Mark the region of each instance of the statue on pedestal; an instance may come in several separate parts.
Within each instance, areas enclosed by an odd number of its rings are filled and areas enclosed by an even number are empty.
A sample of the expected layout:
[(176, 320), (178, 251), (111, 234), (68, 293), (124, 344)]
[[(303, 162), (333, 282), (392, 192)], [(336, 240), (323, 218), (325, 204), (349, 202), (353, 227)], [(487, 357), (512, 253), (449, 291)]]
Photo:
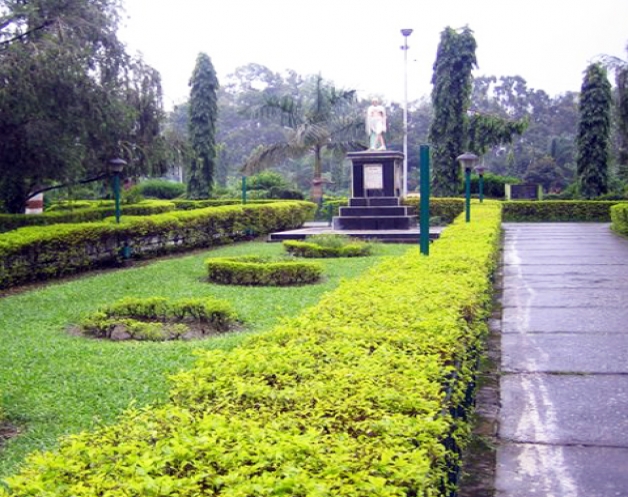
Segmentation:
[(378, 99), (374, 98), (371, 105), (367, 108), (366, 125), (366, 131), (369, 138), (369, 150), (386, 150), (386, 147), (383, 134), (386, 132), (386, 112), (384, 106), (381, 105)]

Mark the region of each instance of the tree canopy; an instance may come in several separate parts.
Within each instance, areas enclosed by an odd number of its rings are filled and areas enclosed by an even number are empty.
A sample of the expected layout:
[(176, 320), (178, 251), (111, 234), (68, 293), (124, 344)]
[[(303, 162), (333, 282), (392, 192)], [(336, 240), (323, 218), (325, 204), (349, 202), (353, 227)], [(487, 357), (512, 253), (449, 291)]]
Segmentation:
[(28, 197), (34, 192), (56, 185), (104, 174), (108, 159), (121, 156), (129, 163), (128, 174), (162, 169), (165, 150), (158, 125), (162, 116), (160, 78), (158, 73), (137, 58), (130, 57), (116, 36), (120, 6), (118, 0), (39, 0), (29, 1), (5, 0), (0, 3), (0, 132), (0, 201), (8, 212), (21, 212)]
[(285, 135), (281, 141), (257, 147), (248, 158), (243, 167), (244, 172), (251, 174), (289, 159), (296, 159), (311, 154), (313, 158), (313, 171), (311, 196), (314, 201), (319, 201), (322, 195), (322, 152), (326, 150), (344, 155), (345, 151), (365, 149), (365, 145), (357, 138), (364, 135), (364, 119), (356, 113), (355, 103), (355, 90), (339, 90), (318, 75), (311, 78), (302, 92), (296, 96), (287, 94), (281, 95), (266, 93), (262, 104), (252, 108), (252, 118), (266, 117), (278, 120), (284, 127)]

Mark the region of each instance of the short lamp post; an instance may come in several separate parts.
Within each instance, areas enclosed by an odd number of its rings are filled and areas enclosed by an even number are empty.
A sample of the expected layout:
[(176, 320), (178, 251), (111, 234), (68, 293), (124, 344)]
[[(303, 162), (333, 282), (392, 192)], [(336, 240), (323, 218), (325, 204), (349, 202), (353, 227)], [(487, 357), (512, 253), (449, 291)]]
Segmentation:
[(120, 211), (120, 175), (124, 167), (127, 163), (126, 161), (120, 158), (114, 158), (109, 161), (109, 172), (113, 174), (113, 184), (115, 204), (115, 213), (116, 223), (119, 224), (121, 212)]
[(471, 171), (477, 161), (478, 157), (471, 153), (467, 152), (457, 157), (457, 161), (459, 161), (464, 172), (465, 178), (465, 218), (466, 222), (470, 222), (470, 177)]
[(484, 173), (486, 169), (483, 165), (479, 165), (475, 167), (475, 170), (479, 177), (479, 202), (482, 203), (484, 198)]

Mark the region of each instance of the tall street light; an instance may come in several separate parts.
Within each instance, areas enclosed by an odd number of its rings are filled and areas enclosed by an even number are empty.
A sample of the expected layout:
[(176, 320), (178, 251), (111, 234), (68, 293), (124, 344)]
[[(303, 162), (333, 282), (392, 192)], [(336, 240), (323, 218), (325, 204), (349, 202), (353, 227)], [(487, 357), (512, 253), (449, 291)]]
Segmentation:
[(403, 170), (403, 197), (407, 197), (408, 177), (408, 145), (407, 141), (408, 131), (408, 108), (407, 85), (407, 54), (408, 46), (407, 41), (414, 29), (402, 29), (401, 32), (404, 37), (404, 44), (401, 48), (404, 52), (404, 98), (403, 121), (403, 151), (404, 155)]
[(465, 221), (470, 223), (470, 177), (471, 171), (476, 163), (478, 158), (477, 155), (467, 152), (459, 156), (458, 156), (456, 160), (459, 161), (464, 172), (465, 178)]

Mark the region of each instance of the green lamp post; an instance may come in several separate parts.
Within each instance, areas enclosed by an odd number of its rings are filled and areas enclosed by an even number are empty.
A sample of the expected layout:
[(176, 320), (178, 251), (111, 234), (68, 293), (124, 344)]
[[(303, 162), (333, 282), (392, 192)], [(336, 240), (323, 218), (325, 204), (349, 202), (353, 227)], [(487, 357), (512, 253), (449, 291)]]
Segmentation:
[(120, 223), (120, 175), (124, 167), (127, 163), (126, 161), (120, 158), (115, 158), (110, 160), (108, 164), (110, 173), (113, 174), (113, 184), (115, 204), (115, 213), (116, 223)]
[(456, 161), (459, 161), (464, 172), (465, 180), (465, 221), (470, 223), (470, 177), (471, 171), (476, 163), (478, 158), (476, 155), (469, 152), (465, 152), (465, 153), (457, 157)]
[(484, 198), (484, 181), (483, 179), (484, 173), (486, 169), (484, 165), (479, 165), (475, 167), (475, 170), (479, 177), (479, 199), (480, 203), (482, 203)]

